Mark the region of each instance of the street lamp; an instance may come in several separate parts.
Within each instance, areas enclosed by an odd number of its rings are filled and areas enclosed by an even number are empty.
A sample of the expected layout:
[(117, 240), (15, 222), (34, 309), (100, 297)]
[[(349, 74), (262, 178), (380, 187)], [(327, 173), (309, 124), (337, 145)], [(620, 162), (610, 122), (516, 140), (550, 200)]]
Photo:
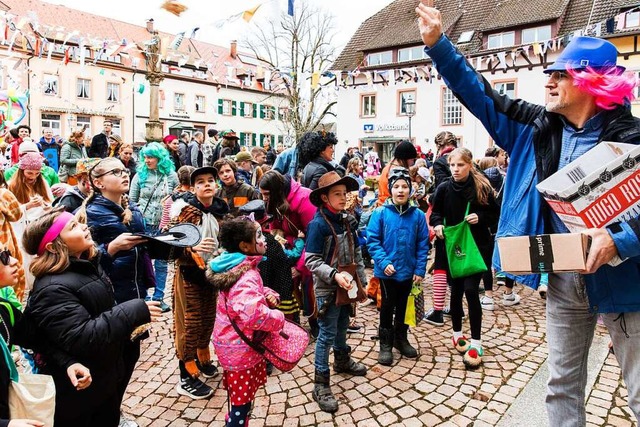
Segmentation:
[(412, 99), (414, 98), (410, 98), (405, 101), (405, 112), (409, 119), (409, 141), (411, 141), (412, 140), (411, 135), (411, 120), (412, 118), (415, 114), (415, 101)]

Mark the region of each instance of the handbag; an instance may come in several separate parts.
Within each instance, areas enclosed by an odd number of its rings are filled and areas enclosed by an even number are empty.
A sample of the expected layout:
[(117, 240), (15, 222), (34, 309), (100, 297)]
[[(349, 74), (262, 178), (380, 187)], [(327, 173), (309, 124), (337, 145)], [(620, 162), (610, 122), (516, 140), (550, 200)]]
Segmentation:
[[(467, 277), (479, 273), (485, 272), (487, 268), (486, 264), (479, 250), (471, 232), (469, 223), (465, 220), (458, 224), (453, 226), (447, 226), (445, 218), (443, 233), (450, 273), (452, 278)], [(465, 218), (469, 213), (470, 203), (468, 202), (465, 214)]]
[(425, 309), (424, 292), (420, 282), (413, 283), (413, 285), (407, 300), (407, 307), (406, 307), (404, 323), (410, 326), (414, 327), (423, 320), (425, 313)]
[(53, 427), (55, 410), (55, 395), (56, 397), (55, 385), (52, 377), (48, 375), (30, 374), (24, 374), (19, 375), (9, 349), (3, 338), (0, 338), (0, 345), (4, 356), (5, 362), (9, 368), (11, 381), (9, 387), (8, 401), (9, 405), (9, 413), (11, 419), (31, 419), (43, 422), (46, 427)]
[(275, 332), (262, 331), (256, 330), (253, 335), (253, 340), (250, 340), (240, 329), (228, 314), (227, 298), (225, 295), (225, 307), (227, 307), (227, 315), (232, 326), (240, 338), (251, 348), (260, 354), (275, 367), (283, 372), (287, 372), (293, 369), (303, 357), (309, 342), (309, 334), (303, 327), (296, 323), (286, 319), (282, 330)]
[[(366, 293), (357, 273), (357, 264), (353, 261), (355, 260), (354, 247), (354, 241), (348, 221), (345, 221), (345, 226), (347, 237), (349, 240), (350, 253), (352, 262), (348, 264), (341, 265), (338, 263), (337, 269), (338, 273), (346, 272), (354, 278), (355, 286), (357, 286), (357, 294), (355, 298), (350, 298), (347, 290), (339, 286), (336, 286), (336, 295), (335, 302), (338, 306), (356, 303), (357, 302), (366, 299)], [(319, 210), (322, 216), (328, 225), (333, 235), (335, 245), (331, 263), (332, 266), (338, 261), (339, 263), (339, 244), (337, 235), (329, 220), (321, 209)]]

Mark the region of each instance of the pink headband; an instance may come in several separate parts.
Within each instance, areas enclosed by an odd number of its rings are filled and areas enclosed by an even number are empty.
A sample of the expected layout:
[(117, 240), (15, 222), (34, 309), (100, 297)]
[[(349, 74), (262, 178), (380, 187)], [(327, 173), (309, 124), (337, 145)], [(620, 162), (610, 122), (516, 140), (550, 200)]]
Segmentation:
[(59, 236), (61, 232), (68, 223), (70, 221), (75, 218), (73, 214), (65, 211), (58, 216), (50, 227), (46, 232), (39, 245), (37, 255), (40, 256), (45, 252), (45, 247), (48, 243), (52, 242)]

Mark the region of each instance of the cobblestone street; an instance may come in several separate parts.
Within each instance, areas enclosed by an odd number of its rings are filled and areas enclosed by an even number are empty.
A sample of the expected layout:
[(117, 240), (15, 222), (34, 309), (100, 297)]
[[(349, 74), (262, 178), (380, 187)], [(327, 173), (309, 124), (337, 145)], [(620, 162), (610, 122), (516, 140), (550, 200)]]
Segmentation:
[[(378, 342), (372, 339), (377, 333), (378, 318), (374, 304), (360, 310), (357, 319), (364, 332), (349, 334), (349, 343), (354, 350), (354, 356), (370, 369), (365, 377), (348, 378), (334, 374), (331, 379), (332, 387), (340, 402), (340, 409), (333, 415), (321, 412), (311, 396), (313, 385), (313, 344), (309, 347), (299, 366), (290, 373), (275, 372), (269, 379), (267, 385), (258, 392), (250, 423), (251, 427), (266, 426), (426, 426), (493, 426), (498, 424), (546, 359), (544, 303), (530, 288), (516, 287), (522, 298), (520, 306), (506, 308), (497, 302), (495, 312), (484, 311), (483, 320), (483, 342), (485, 353), (483, 366), (475, 372), (465, 370), (461, 357), (451, 345), (450, 321), (443, 327), (436, 327), (423, 322), (411, 331), (410, 341), (419, 347), (420, 355), (417, 360), (399, 359), (399, 353), (394, 349), (395, 365), (387, 368), (377, 364)], [(143, 345), (143, 353), (125, 398), (124, 409), (142, 426), (222, 426), (227, 409), (226, 391), (221, 388), (219, 376), (207, 382), (217, 390), (210, 400), (194, 401), (178, 395), (175, 390), (178, 373), (171, 334), (171, 312), (160, 324), (155, 325), (151, 337)], [(604, 362), (588, 398), (587, 408), (589, 425), (635, 426), (635, 420), (625, 403), (626, 393), (615, 357), (609, 354)], [(544, 408), (544, 401), (529, 402), (533, 411)], [(507, 425), (531, 425), (525, 418)], [(599, 325), (598, 334), (606, 334), (604, 328)], [(464, 321), (464, 332), (468, 333), (468, 322)], [(431, 296), (427, 291), (427, 306)], [(503, 292), (499, 287), (496, 296)]]

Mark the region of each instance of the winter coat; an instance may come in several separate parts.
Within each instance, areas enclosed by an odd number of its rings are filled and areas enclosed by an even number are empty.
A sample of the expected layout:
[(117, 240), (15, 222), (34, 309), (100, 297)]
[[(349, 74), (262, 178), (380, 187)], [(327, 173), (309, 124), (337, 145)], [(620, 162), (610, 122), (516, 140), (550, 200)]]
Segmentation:
[(50, 142), (47, 142), (43, 135), (39, 142), (42, 152), (50, 167), (57, 172), (59, 168), (60, 146), (53, 137)]
[(311, 191), (307, 188), (302, 186), (295, 180), (285, 177), (290, 179), (289, 184), (290, 189), (286, 199), (289, 206), (288, 211), (282, 215), (287, 218), (274, 218), (271, 224), (271, 229), (282, 229), (289, 244), (293, 244), (294, 240), (298, 237), (298, 231), (307, 232), (307, 228), (309, 224), (314, 217), (317, 211), (317, 207), (310, 202), (309, 197)]
[[(313, 275), (313, 281), (316, 296), (328, 297), (335, 292), (337, 285), (334, 279), (338, 266), (355, 263), (358, 276), (363, 287), (367, 282), (361, 250), (356, 232), (357, 228), (357, 222), (353, 216), (349, 215), (343, 216), (343, 212), (336, 214), (323, 207), (316, 214), (308, 227), (305, 261), (307, 267)], [(337, 256), (334, 261), (334, 253), (337, 244)], [(334, 237), (331, 226), (337, 237), (337, 242)], [(324, 219), (322, 214), (325, 215), (330, 224)]]
[[(109, 278), (112, 282), (116, 301), (119, 303), (133, 299), (144, 298), (148, 287), (154, 286), (155, 278), (149, 269), (147, 249), (143, 246), (139, 245), (127, 251), (121, 251), (115, 254), (112, 267), (109, 272)], [(129, 207), (133, 214), (131, 222), (128, 226), (122, 222), (123, 208), (98, 194), (87, 206), (87, 223), (91, 230), (93, 240), (106, 251), (107, 245), (122, 233), (141, 233), (145, 231), (142, 215), (135, 203), (130, 202)]]
[(109, 143), (107, 135), (103, 131), (93, 137), (91, 143), (88, 153), (89, 157), (96, 158), (105, 158), (108, 156), (109, 148)]
[(228, 186), (222, 185), (216, 193), (216, 197), (220, 198), (227, 202), (232, 212), (236, 211), (242, 206), (248, 202), (259, 198), (259, 194), (257, 190), (250, 185), (239, 181), (238, 181), (232, 186)]
[(291, 268), (295, 265), (300, 256), (304, 247), (304, 243), (301, 238), (296, 240), (301, 242), (300, 251), (295, 259), (291, 259), (282, 246), (271, 233), (265, 233), (264, 236), (266, 241), (267, 247), (264, 258), (260, 263), (258, 267), (264, 285), (274, 290), (279, 296), (282, 301), (292, 300), (293, 280), (291, 272)]
[(82, 204), (87, 197), (79, 190), (77, 186), (73, 186), (75, 187), (68, 188), (62, 196), (53, 202), (53, 206), (64, 206), (65, 210), (70, 213), (74, 213)]
[[(496, 92), (488, 82), (470, 66), (466, 59), (446, 37), (442, 36), (434, 46), (426, 51), (451, 90), (482, 123), (498, 146), (506, 150), (510, 156), (509, 177), (505, 183), (502, 208), (497, 237), (516, 236), (527, 236), (553, 232), (550, 222), (549, 208), (534, 186), (558, 170), (562, 141), (563, 123), (560, 115), (546, 112), (545, 107), (520, 100), (513, 100)], [(588, 299), (591, 311), (605, 313), (633, 312), (640, 310), (640, 248), (640, 219), (636, 217), (626, 221), (612, 224), (606, 227), (613, 240), (620, 257), (630, 259), (615, 267), (604, 265), (593, 274), (584, 275)], [(636, 144), (640, 144), (640, 120), (632, 116), (628, 106), (619, 106), (613, 110), (604, 112), (604, 128), (598, 141), (611, 141)], [(539, 285), (540, 275), (517, 276), (517, 281), (535, 288)], [(495, 249), (493, 259), (493, 266), (500, 271), (499, 253)]]
[(318, 181), (322, 175), (328, 172), (335, 171), (341, 176), (345, 176), (345, 169), (339, 165), (328, 161), (320, 157), (313, 160), (304, 167), (303, 174), (301, 182), (303, 186), (308, 188), (311, 190), (318, 188)]
[(0, 244), (5, 248), (11, 252), (12, 256), (18, 260), (18, 282), (15, 289), (21, 299), (26, 285), (25, 271), (23, 265), (23, 257), (18, 240), (18, 236), (15, 232), (11, 222), (16, 222), (20, 220), (24, 214), (20, 204), (13, 193), (5, 188), (0, 188)]
[[(430, 247), (429, 242), (429, 232), (426, 220), (425, 214), (414, 205), (409, 204), (401, 214), (396, 206), (389, 198), (383, 206), (375, 209), (371, 215), (367, 228), (367, 249), (374, 262), (374, 276), (383, 279), (387, 278), (398, 281), (412, 280), (413, 274), (424, 278), (426, 270), (428, 252)], [(385, 268), (390, 264), (394, 266), (396, 272), (388, 277), (384, 272)]]
[[(41, 373), (52, 375), (56, 388), (56, 415), (72, 414), (78, 416), (91, 413), (108, 399), (117, 395), (124, 377), (123, 353), (125, 344), (135, 328), (150, 321), (149, 311), (143, 300), (134, 300), (115, 305), (113, 289), (97, 258), (91, 261), (71, 258), (69, 267), (62, 273), (45, 275), (36, 279), (25, 309), (23, 319), (16, 327), (16, 343), (24, 347), (33, 349), (36, 354), (35, 361)], [(92, 385), (79, 393), (72, 385), (65, 370), (73, 363), (80, 363), (89, 368), (92, 378)], [(105, 265), (109, 263), (109, 259), (104, 259)]]
[(298, 171), (298, 150), (296, 144), (280, 153), (275, 160), (273, 165), (273, 169), (284, 175), (287, 174), (295, 179)]
[(176, 172), (171, 172), (167, 175), (163, 175), (156, 169), (148, 170), (145, 181), (140, 183), (140, 174), (138, 174), (132, 179), (129, 193), (131, 201), (137, 203), (142, 213), (146, 227), (158, 226), (162, 215), (162, 200), (172, 193), (175, 188), (179, 186), (178, 178)]
[(81, 146), (74, 142), (66, 141), (61, 149), (60, 158), (60, 165), (66, 167), (69, 176), (74, 176), (76, 173), (76, 166), (78, 161), (87, 157), (85, 146)]
[(279, 301), (279, 295), (271, 289), (264, 286), (257, 268), (258, 263), (262, 260), (262, 256), (247, 256), (237, 253), (224, 253), (210, 262), (210, 268), (207, 273), (207, 279), (219, 292), (217, 303), (217, 314), (212, 338), (212, 342), (219, 361), (225, 371), (239, 371), (249, 369), (255, 366), (263, 360), (263, 356), (252, 349), (241, 339), (232, 326), (230, 318), (246, 336), (250, 341), (253, 337), (254, 331), (261, 331), (276, 332), (282, 330), (285, 321), (283, 312), (269, 308), (265, 297), (272, 295)]
[[(0, 321), (6, 325), (6, 330), (4, 327), (0, 328), (0, 334), (9, 348), (14, 344), (14, 325), (20, 321), (22, 314), (17, 308), (4, 298), (0, 298)], [(7, 427), (10, 421), (9, 404), (9, 389), (11, 381), (9, 367), (5, 362), (5, 358), (0, 356), (0, 427)]]

